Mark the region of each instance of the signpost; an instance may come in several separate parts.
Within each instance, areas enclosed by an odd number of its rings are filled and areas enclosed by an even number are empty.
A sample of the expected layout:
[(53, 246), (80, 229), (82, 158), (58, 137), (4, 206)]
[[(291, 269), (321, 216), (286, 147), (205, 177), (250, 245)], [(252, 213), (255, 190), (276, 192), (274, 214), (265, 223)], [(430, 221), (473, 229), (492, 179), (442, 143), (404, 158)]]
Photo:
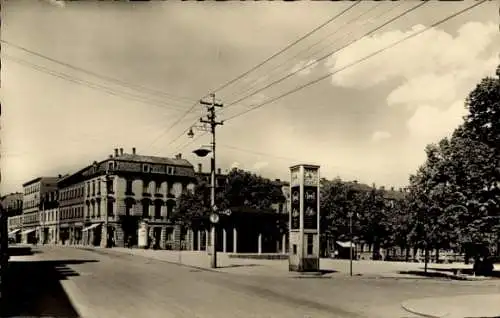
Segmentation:
[(303, 164), (290, 167), (291, 176), (290, 189), (291, 196), (289, 214), (289, 240), (290, 244), (289, 263), (289, 271), (306, 272), (316, 272), (320, 270), (319, 263), (319, 230), (320, 216), (319, 193), (319, 166)]

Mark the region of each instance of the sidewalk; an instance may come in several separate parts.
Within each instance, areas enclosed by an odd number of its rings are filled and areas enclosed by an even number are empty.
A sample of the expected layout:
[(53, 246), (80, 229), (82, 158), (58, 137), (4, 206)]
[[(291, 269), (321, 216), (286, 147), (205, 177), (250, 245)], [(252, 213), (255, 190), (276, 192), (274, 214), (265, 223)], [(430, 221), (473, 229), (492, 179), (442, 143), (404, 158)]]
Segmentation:
[(500, 294), (487, 294), (485, 295), (470, 295), (450, 297), (428, 298), (409, 300), (402, 303), (402, 308), (411, 313), (424, 317), (469, 318), (496, 318), (500, 317)]

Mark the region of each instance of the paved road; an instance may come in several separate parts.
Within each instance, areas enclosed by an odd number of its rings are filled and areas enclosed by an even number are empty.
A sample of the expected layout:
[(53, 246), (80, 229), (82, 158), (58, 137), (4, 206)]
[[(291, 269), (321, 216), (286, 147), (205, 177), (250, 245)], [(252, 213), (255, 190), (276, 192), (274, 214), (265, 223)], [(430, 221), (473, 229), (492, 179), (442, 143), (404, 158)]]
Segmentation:
[(32, 259), (57, 261), (58, 266), (68, 263), (65, 267), (78, 275), (69, 277), (61, 282), (76, 310), (82, 317), (155, 317), (164, 318), (259, 317), (301, 317), (355, 318), (362, 317), (410, 317), (400, 307), (401, 302), (410, 298), (464, 294), (490, 293), (499, 290), (498, 282), (477, 282), (439, 281), (420, 279), (381, 279), (354, 277), (314, 278), (265, 277), (222, 273), (197, 270), (143, 257), (114, 253), (104, 250), (92, 251), (61, 247), (40, 248), (42, 252), (28, 257)]

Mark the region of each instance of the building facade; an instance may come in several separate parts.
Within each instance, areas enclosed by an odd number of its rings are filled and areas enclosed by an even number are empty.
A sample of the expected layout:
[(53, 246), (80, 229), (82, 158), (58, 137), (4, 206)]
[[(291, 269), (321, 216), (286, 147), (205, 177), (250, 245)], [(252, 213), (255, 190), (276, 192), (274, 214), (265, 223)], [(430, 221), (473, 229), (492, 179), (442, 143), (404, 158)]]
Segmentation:
[(1, 198), (2, 203), (4, 210), (5, 216), (7, 220), (7, 225), (8, 237), (11, 242), (13, 241), (19, 243), (21, 240), (22, 218), (23, 206), (23, 193), (11, 193)]
[(54, 212), (58, 218), (57, 222), (58, 226), (57, 239), (59, 243), (64, 245), (77, 244), (84, 244), (83, 233), (85, 219), (84, 216), (84, 205), (85, 191), (81, 173), (77, 173), (60, 179), (58, 183), (59, 193), (59, 210)]
[(47, 209), (51, 209), (57, 206), (57, 185), (58, 177), (38, 177), (23, 184), (23, 216), (21, 237), (22, 243), (34, 243), (40, 241), (42, 242), (46, 239), (42, 236), (47, 232), (40, 227), (41, 211)]
[[(177, 248), (180, 234), (179, 228), (171, 222), (170, 218), (176, 204), (176, 198), (189, 189), (193, 189), (196, 181), (194, 167), (179, 155), (174, 158), (169, 158), (138, 155), (134, 147), (131, 153), (124, 153), (122, 149), (115, 149), (113, 154), (103, 161), (96, 162), (72, 175), (63, 179), (59, 184), (61, 193), (70, 193), (67, 200), (61, 200), (60, 224), (73, 223), (73, 231), (69, 230), (67, 236), (70, 243), (81, 243), (87, 245), (109, 247), (116, 246), (139, 245), (139, 227), (146, 228), (146, 241), (148, 246), (162, 248)], [(73, 212), (68, 212), (68, 218), (63, 217), (67, 210)]]

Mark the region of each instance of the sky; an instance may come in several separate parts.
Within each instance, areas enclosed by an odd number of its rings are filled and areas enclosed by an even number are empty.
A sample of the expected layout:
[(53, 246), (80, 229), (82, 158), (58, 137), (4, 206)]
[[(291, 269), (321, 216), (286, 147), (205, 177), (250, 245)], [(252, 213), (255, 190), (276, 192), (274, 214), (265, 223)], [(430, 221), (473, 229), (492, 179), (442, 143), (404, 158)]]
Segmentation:
[[(322, 176), (399, 187), (406, 185), (409, 177), (425, 160), (424, 146), (450, 134), (463, 121), (465, 97), (484, 76), (493, 75), (499, 60), (498, 3), (489, 1), (459, 16), (371, 57), (370, 55), (475, 3), (471, 1), (451, 2), (429, 2), (383, 27), (379, 26), (422, 2), (414, 1), (384, 2), (362, 2), (260, 67), (218, 91), (221, 86), (238, 77), (349, 7), (354, 2), (214, 2), (114, 2), (108, 1), (2, 0), (2, 44), (1, 193), (20, 191), (23, 183), (35, 177), (72, 173), (92, 163), (106, 158), (118, 147), (129, 153), (134, 146), (139, 154), (173, 157), (178, 152), (195, 165), (200, 162), (208, 169), (208, 160), (195, 157), (192, 151), (210, 143), (209, 135), (195, 127), (195, 138), (190, 140), (184, 132), (206, 113), (197, 100), (215, 90), (217, 99), (224, 104), (218, 115), (225, 123), (217, 128), (217, 166), (224, 170), (237, 167), (271, 178), (289, 179), (289, 167), (298, 163), (320, 164)], [(242, 112), (295, 89), (295, 92), (246, 113)], [(325, 78), (301, 89), (297, 89), (321, 77)], [(292, 73), (282, 82), (272, 83)]]

